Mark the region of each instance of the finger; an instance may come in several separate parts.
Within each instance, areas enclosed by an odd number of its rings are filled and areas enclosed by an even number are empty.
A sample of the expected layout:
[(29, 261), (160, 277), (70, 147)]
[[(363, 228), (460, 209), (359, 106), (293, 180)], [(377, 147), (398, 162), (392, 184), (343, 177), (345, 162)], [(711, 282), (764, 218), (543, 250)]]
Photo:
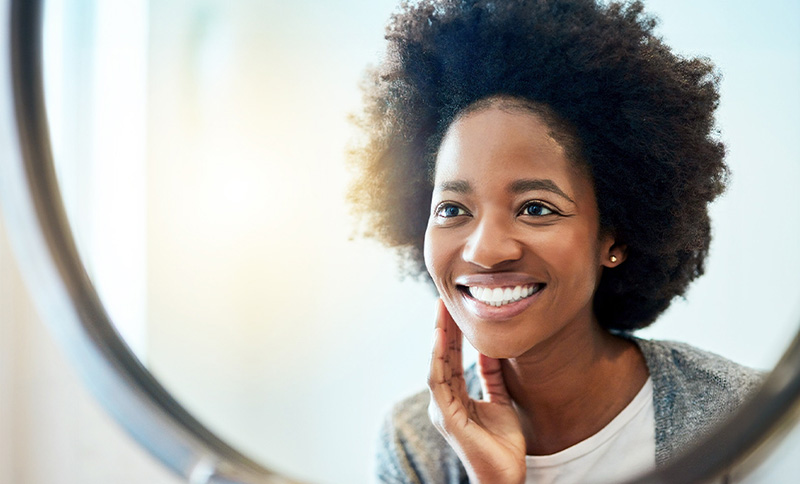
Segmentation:
[[(449, 367), (446, 337), (446, 320), (440, 317), (442, 304), (441, 300), (437, 300), (437, 310), (436, 325), (434, 331), (434, 342), (431, 357), (428, 384), (432, 392), (436, 391), (433, 397), (448, 397), (444, 400), (440, 400), (444, 403), (452, 397), (449, 395), (450, 387), (451, 371)], [(438, 387), (446, 387), (447, 392)]]
[(462, 333), (444, 304), (442, 302), (439, 317), (443, 318), (448, 338), (448, 350), (451, 357), (451, 364), (454, 374), (463, 375), (462, 345), (463, 337)]
[(431, 398), (429, 409), (429, 416), (434, 426), (448, 433), (466, 424), (466, 414), (462, 401), (455, 397), (450, 383), (445, 374), (446, 365), (445, 361), (446, 345), (444, 329), (437, 326), (434, 331), (434, 343), (428, 382)]
[(430, 362), (429, 375), (429, 384), (446, 384), (446, 379), (444, 373), (444, 361), (445, 345), (444, 340), (445, 336), (442, 328), (438, 327), (434, 329), (434, 338)]
[[(429, 408), (429, 415), (435, 426), (448, 433), (461, 429), (466, 425), (469, 419), (469, 412), (467, 408), (469, 398), (465, 390), (461, 361), (460, 346), (461, 332), (440, 299), (437, 303), (436, 326), (434, 332), (434, 344), (428, 383), (431, 394), (431, 404)], [(455, 376), (453, 372), (453, 365), (457, 363), (458, 368)]]
[(439, 306), (439, 312), (437, 316), (441, 324), (445, 329), (447, 337), (447, 355), (446, 359), (449, 368), (450, 384), (456, 397), (466, 403), (469, 399), (464, 378), (462, 344), (463, 346), (463, 334), (442, 301)]
[(511, 399), (509, 395), (503, 378), (501, 364), (499, 359), (491, 358), (479, 353), (478, 362), (478, 369), (485, 400), (495, 403), (506, 404), (511, 404)]
[(444, 305), (443, 301), (440, 298), (437, 302), (436, 327), (442, 329), (444, 337), (443, 364), (444, 379), (448, 384), (452, 384), (454, 358), (452, 351), (452, 346), (453, 330), (451, 326), (449, 313)]

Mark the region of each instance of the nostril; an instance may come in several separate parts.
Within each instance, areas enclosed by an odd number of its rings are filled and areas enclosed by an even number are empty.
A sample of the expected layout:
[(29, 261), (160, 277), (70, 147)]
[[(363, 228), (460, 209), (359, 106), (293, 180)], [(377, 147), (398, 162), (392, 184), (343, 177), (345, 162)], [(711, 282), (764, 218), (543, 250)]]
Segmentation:
[(514, 238), (502, 236), (489, 237), (483, 236), (476, 240), (472, 240), (465, 244), (462, 254), (462, 259), (467, 262), (474, 264), (482, 268), (491, 269), (505, 262), (519, 260), (522, 256), (523, 252), (519, 243)]

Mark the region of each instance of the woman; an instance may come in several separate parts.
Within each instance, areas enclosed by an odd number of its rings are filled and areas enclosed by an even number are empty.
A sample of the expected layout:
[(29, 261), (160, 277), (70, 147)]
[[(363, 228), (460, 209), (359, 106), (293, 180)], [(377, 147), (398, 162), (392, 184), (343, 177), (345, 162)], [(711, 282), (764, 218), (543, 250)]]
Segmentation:
[[(641, 3), (600, 5), (591, 0), (487, 1), (452, 0), (404, 5), (388, 27), (389, 56), (367, 85), (367, 110), (360, 122), (369, 139), (353, 156), (361, 176), (353, 193), (354, 204), (380, 240), (400, 250), (411, 272), (429, 274), (441, 296), (427, 390), (398, 404), (384, 427), (378, 477), (383, 482), (561, 483), (616, 482), (666, 463), (732, 412), (760, 382), (758, 373), (684, 344), (638, 340), (630, 332), (651, 324), (702, 272), (711, 237), (707, 204), (722, 192), (725, 182), (724, 146), (713, 137), (713, 113), (718, 101), (717, 80), (708, 61), (677, 57), (651, 33), (656, 22), (643, 15)], [(462, 333), (480, 354), (477, 367), (463, 370), (461, 362)]]

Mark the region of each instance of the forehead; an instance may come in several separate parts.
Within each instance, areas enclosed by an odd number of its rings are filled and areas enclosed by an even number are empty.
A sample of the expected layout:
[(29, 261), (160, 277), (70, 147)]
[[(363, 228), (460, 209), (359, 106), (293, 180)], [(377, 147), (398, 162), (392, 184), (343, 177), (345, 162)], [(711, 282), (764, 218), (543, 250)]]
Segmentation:
[(443, 181), (462, 179), (485, 184), (490, 181), (512, 181), (519, 178), (546, 178), (555, 179), (572, 186), (581, 178), (588, 179), (587, 172), (570, 159), (566, 149), (553, 137), (553, 130), (539, 115), (523, 109), (508, 110), (495, 105), (466, 114), (454, 121), (448, 129), (437, 152), (435, 177), (437, 185)]

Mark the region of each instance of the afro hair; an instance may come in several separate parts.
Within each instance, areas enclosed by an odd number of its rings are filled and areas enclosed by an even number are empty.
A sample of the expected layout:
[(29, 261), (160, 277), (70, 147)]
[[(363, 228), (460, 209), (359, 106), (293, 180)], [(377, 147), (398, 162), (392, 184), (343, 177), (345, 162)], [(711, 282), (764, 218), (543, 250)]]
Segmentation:
[(500, 96), (547, 107), (554, 115), (545, 120), (554, 130), (575, 138), (581, 151), (572, 157), (587, 167), (594, 183), (602, 229), (613, 233), (617, 242), (627, 245), (626, 263), (603, 273), (593, 304), (598, 323), (611, 330), (630, 331), (647, 326), (702, 273), (711, 238), (708, 204), (724, 191), (727, 175), (724, 147), (714, 131), (714, 112), (718, 104), (718, 76), (709, 60), (677, 56), (653, 32), (657, 20), (644, 14), (641, 2), (599, 4), (592, 0), (426, 0), (401, 5), (387, 27), (388, 52), (382, 64), (369, 72), (364, 85), (365, 108), (356, 121), (366, 137), (349, 155), (356, 174), (349, 197), (355, 213), (361, 218), (366, 234), (400, 251), (407, 273), (425, 274), (422, 248), (432, 190), (431, 173), (443, 134), (458, 115), (478, 101)]

